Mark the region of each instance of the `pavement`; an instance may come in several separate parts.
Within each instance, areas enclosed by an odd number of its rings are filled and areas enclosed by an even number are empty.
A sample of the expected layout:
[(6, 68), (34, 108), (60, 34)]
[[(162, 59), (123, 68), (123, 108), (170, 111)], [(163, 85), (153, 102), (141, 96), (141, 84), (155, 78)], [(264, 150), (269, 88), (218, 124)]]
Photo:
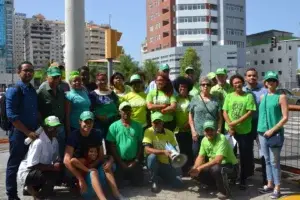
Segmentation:
[[(150, 190), (150, 184), (146, 184), (146, 186), (136, 187), (132, 187), (126, 186), (121, 189), (121, 193), (132, 200), (194, 200), (198, 199), (209, 200), (215, 200), (217, 199), (215, 195), (218, 191), (209, 190), (199, 187), (199, 183), (193, 181), (188, 178), (184, 178), (184, 182), (186, 186), (184, 190), (180, 191), (175, 191), (165, 186), (161, 187), (163, 188), (161, 192), (157, 194), (152, 193)], [(248, 184), (248, 189), (244, 191), (239, 190), (237, 185), (232, 187), (232, 192), (234, 199), (239, 200), (259, 200), (270, 199), (268, 194), (263, 195), (258, 193), (257, 188), (262, 186), (261, 183), (261, 173), (257, 171), (255, 175), (249, 179)], [(6, 200), (5, 191), (5, 173), (6, 165), (9, 153), (8, 152), (8, 144), (0, 144), (0, 200)], [(285, 174), (282, 185), (282, 195), (287, 196), (291, 194), (300, 193), (300, 183), (294, 181), (300, 179), (294, 175)], [(50, 199), (57, 200), (66, 200), (70, 199), (75, 200), (79, 200), (83, 198), (73, 193), (69, 192), (67, 188), (61, 187), (55, 187), (56, 196)], [(20, 185), (19, 188), (19, 195), (22, 200), (31, 200), (31, 197), (24, 197), (20, 194), (22, 190)]]

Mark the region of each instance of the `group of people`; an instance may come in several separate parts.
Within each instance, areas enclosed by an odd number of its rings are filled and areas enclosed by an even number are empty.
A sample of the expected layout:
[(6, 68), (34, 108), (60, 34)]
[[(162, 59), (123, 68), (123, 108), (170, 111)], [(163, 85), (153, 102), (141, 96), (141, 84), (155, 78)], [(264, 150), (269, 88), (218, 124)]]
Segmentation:
[[(28, 193), (39, 200), (52, 194), (54, 186), (63, 182), (72, 187), (78, 188), (84, 198), (88, 199), (95, 196), (102, 200), (107, 198), (105, 187), (109, 188), (115, 199), (128, 199), (119, 193), (118, 187), (127, 179), (132, 186), (141, 186), (144, 182), (144, 166), (149, 171), (151, 180), (151, 191), (156, 193), (160, 191), (162, 181), (176, 189), (184, 188), (182, 176), (190, 176), (203, 184), (216, 186), (218, 190), (217, 196), (222, 199), (231, 196), (229, 184), (235, 184), (238, 179), (241, 190), (247, 189), (246, 179), (254, 174), (253, 144), (257, 141), (261, 151), (262, 163), (265, 167), (263, 180), (264, 186), (259, 190), (263, 193), (271, 192), (271, 198), (280, 197), (280, 152), (284, 140), (283, 125), (288, 121), (288, 112), (286, 96), (275, 92), (279, 82), (276, 72), (267, 72), (264, 78), (264, 84), (259, 84), (257, 71), (253, 68), (246, 71), (245, 78), (238, 74), (233, 75), (227, 84), (227, 69), (220, 68), (197, 81), (192, 67), (186, 67), (184, 76), (177, 77), (173, 82), (169, 79), (170, 67), (166, 64), (161, 65), (155, 79), (146, 87), (145, 74), (138, 72), (130, 77), (129, 84), (125, 84), (125, 77), (116, 71), (110, 78), (104, 73), (97, 73), (96, 82), (90, 82), (89, 68), (85, 66), (69, 74), (67, 82), (61, 79), (62, 67), (50, 66), (47, 71), (47, 79), (37, 91), (30, 83), (34, 74), (34, 66), (29, 62), (23, 62), (17, 67), (20, 81), (6, 91), (6, 108), (11, 127), (9, 135), (10, 151), (6, 174), (6, 189), (9, 200), (19, 200), (17, 192), (17, 175), (24, 188), (23, 193)], [(173, 168), (171, 156), (172, 152), (165, 145), (170, 145), (189, 158), (181, 169)], [(232, 146), (230, 142), (234, 138), (238, 145)], [(29, 137), (32, 141), (30, 145), (24, 141)]]

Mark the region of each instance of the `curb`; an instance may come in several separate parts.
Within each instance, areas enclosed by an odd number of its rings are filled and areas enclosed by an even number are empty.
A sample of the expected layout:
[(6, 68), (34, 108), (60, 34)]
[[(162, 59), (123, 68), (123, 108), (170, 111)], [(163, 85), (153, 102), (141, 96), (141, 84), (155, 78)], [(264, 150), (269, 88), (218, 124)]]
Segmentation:
[(0, 144), (5, 144), (9, 143), (8, 138), (0, 138)]

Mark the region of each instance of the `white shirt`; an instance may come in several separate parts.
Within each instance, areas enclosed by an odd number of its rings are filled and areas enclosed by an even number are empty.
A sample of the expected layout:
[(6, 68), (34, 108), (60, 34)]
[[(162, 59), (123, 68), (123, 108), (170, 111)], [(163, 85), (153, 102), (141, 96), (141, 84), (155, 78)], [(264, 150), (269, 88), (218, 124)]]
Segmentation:
[(24, 159), (21, 163), (19, 167), (18, 174), (18, 178), (23, 186), (24, 184), (27, 176), (30, 171), (30, 167), (32, 167), (38, 164), (43, 164), (47, 165), (52, 164), (59, 159), (59, 147), (58, 142), (56, 138), (53, 138), (52, 141), (47, 136), (44, 131), (39, 135), (39, 138), (32, 142), (30, 146), (27, 154)]

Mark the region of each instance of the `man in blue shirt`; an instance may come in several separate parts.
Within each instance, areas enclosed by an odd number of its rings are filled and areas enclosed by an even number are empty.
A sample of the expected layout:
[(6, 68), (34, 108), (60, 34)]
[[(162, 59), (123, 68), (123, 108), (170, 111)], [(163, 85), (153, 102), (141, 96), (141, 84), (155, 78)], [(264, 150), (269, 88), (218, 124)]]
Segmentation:
[[(252, 131), (253, 139), (256, 140), (257, 136), (258, 115), (258, 108), (260, 101), (260, 97), (263, 95), (267, 94), (267, 90), (264, 86), (264, 85), (257, 82), (258, 76), (258, 74), (255, 68), (248, 68), (245, 74), (245, 78), (246, 84), (243, 89), (245, 92), (249, 92), (253, 94), (256, 104), (257, 109), (253, 112), (252, 117)], [(261, 154), (261, 159), (263, 178), (263, 183), (265, 186), (267, 182), (266, 179), (265, 160), (263, 156)], [(254, 170), (254, 165), (253, 168)]]
[(34, 73), (34, 69), (33, 65), (29, 62), (25, 61), (18, 66), (17, 72), (21, 80), (17, 82), (15, 87), (9, 88), (6, 93), (6, 106), (7, 116), (9, 120), (12, 124), (12, 128), (9, 132), (10, 155), (8, 160), (6, 174), (6, 185), (7, 195), (9, 200), (19, 200), (17, 192), (17, 183), (16, 179), (19, 166), (21, 162), (24, 158), (28, 150), (28, 146), (24, 145), (24, 140), (28, 137), (35, 139), (38, 137), (35, 131), (38, 127), (38, 117), (37, 100), (37, 96), (36, 92), (34, 88), (30, 83), (33, 77)]

